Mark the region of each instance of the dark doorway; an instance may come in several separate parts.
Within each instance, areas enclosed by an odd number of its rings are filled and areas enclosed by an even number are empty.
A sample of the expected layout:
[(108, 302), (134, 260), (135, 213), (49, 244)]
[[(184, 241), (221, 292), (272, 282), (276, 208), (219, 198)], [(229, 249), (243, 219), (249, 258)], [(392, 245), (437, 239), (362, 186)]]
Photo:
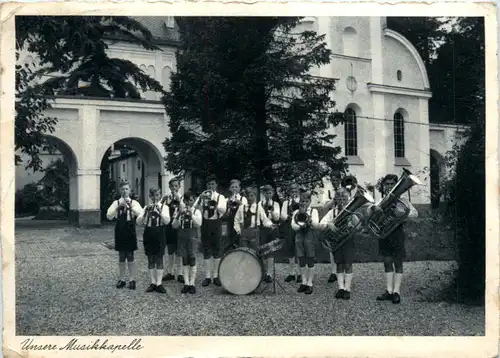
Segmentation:
[(430, 177), (431, 201), (431, 205), (432, 209), (438, 209), (440, 204), (441, 191), (440, 190), (440, 166), (438, 160), (432, 152), (430, 155)]

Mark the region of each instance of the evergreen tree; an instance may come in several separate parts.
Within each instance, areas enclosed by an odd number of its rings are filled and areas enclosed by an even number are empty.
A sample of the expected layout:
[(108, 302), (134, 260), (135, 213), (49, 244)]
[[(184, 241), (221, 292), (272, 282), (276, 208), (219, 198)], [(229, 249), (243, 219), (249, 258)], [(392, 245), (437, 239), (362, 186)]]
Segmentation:
[[(99, 16), (16, 16), (16, 54), (23, 50), (33, 53), (39, 58), (38, 68), (34, 64), (16, 65), (16, 99), (15, 138), (16, 148), (31, 157), (27, 167), (36, 170), (42, 169), (38, 151), (44, 146), (43, 134), (53, 132), (57, 122), (56, 118), (45, 117), (43, 112), (51, 106), (47, 96), (58, 95), (79, 95), (114, 98), (140, 98), (139, 88), (144, 91), (149, 90), (163, 92), (161, 85), (142, 71), (130, 61), (117, 58), (111, 58), (107, 53), (109, 38), (114, 37), (138, 43), (147, 50), (160, 50), (153, 44), (151, 32), (135, 20), (127, 17)], [(20, 164), (20, 157), (16, 155), (16, 164)]]
[(312, 31), (296, 31), (300, 19), (271, 17), (256, 18), (229, 17), (177, 18), (183, 45), (177, 55), (177, 72), (172, 75), (171, 91), (165, 98), (166, 110), (170, 117), (171, 137), (165, 140), (167, 169), (177, 173), (187, 170), (197, 171), (201, 175), (215, 173), (224, 184), (234, 177), (242, 179), (244, 183), (268, 183), (279, 185), (293, 179), (304, 185), (312, 187), (332, 170), (345, 170), (345, 159), (339, 157), (341, 149), (333, 145), (334, 136), (326, 131), (343, 119), (332, 111), (336, 103), (331, 98), (335, 85), (334, 80), (312, 76), (309, 71), (316, 66), (327, 65), (330, 61), (330, 50), (326, 48), (324, 37)]

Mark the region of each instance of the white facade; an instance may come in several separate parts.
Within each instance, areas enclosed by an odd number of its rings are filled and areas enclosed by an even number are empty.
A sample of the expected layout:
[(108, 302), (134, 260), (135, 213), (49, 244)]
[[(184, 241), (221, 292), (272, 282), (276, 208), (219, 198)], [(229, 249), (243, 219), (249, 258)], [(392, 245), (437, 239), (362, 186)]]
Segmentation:
[[(431, 149), (442, 157), (449, 148), (446, 144), (455, 134), (454, 129), (441, 130), (436, 126), (429, 125), (428, 101), (431, 96), (428, 77), (422, 60), (413, 46), (401, 35), (386, 28), (384, 17), (309, 17), (298, 26), (302, 29), (313, 29), (326, 36), (327, 45), (333, 52), (330, 64), (313, 70), (314, 75), (339, 79), (334, 96), (337, 110), (343, 112), (350, 107), (350, 114), (355, 113), (356, 133), (345, 133), (346, 127), (342, 124), (330, 130), (338, 136), (335, 143), (346, 150), (346, 142), (350, 142), (348, 160), (350, 173), (356, 175), (360, 184), (375, 183), (381, 177), (388, 173), (400, 174), (404, 166), (421, 178), (425, 185), (412, 190), (412, 201), (416, 204), (428, 204), (430, 200), (430, 187), (429, 172)], [(73, 158), (71, 199), (70, 206), (74, 211), (99, 210), (99, 186), (100, 164), (105, 151), (114, 143), (120, 142), (136, 149), (145, 166), (145, 186), (157, 186), (159, 174), (162, 179), (162, 187), (167, 188), (171, 174), (165, 171), (163, 164), (164, 150), (162, 143), (169, 135), (168, 118), (163, 106), (159, 101), (161, 95), (154, 93), (145, 93), (144, 98), (150, 101), (129, 101), (83, 98), (59, 98), (48, 114), (60, 119), (53, 136), (67, 144), (67, 154)], [(118, 41), (110, 44), (109, 55), (131, 60), (168, 89), (170, 85), (170, 73), (176, 70), (175, 59), (176, 47), (164, 45), (161, 52), (147, 51), (132, 44)], [(404, 121), (404, 149), (396, 156), (394, 119), (396, 114)], [(325, 189), (329, 189), (329, 181), (325, 180)], [(28, 53), (19, 59), (24, 62)], [(95, 195), (88, 194), (94, 187)]]

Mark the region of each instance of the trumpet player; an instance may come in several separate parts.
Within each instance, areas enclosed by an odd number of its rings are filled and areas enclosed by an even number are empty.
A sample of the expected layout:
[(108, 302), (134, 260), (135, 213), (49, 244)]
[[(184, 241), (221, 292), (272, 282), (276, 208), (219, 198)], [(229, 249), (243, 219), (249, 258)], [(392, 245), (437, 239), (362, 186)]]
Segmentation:
[[(349, 300), (351, 293), (351, 287), (353, 275), (353, 271), (352, 267), (354, 256), (354, 237), (350, 237), (344, 244), (343, 246), (334, 253), (334, 259), (337, 264), (336, 268), (338, 284), (338, 290), (336, 293), (335, 298)], [(350, 198), (347, 190), (343, 188), (339, 188), (335, 194), (336, 207), (332, 208), (322, 219), (320, 223), (320, 229), (324, 230), (329, 229), (334, 232), (338, 231), (333, 222), (334, 219), (348, 203)], [(358, 225), (359, 220), (355, 215), (351, 215), (348, 224), (352, 227)]]
[(119, 279), (115, 287), (120, 289), (126, 286), (125, 278), (126, 274), (126, 266), (128, 266), (129, 280), (128, 288), (135, 290), (136, 288), (135, 275), (136, 271), (134, 257), (134, 253), (138, 248), (137, 244), (136, 225), (136, 217), (140, 215), (142, 208), (137, 201), (130, 198), (130, 186), (128, 180), (123, 180), (120, 184), (121, 197), (113, 202), (107, 211), (107, 216), (108, 220), (117, 219), (115, 224), (114, 237), (115, 250), (119, 252)]
[(234, 224), (234, 228), (240, 239), (240, 246), (252, 248), (257, 251), (259, 246), (259, 232), (258, 230), (261, 225), (267, 228), (272, 228), (273, 224), (271, 220), (267, 218), (264, 209), (257, 204), (257, 192), (256, 188), (250, 187), (244, 190), (249, 204), (240, 206), (236, 214)]
[(289, 273), (284, 282), (290, 282), (296, 279), (295, 275), (297, 272), (297, 283), (302, 283), (302, 277), (298, 268), (297, 267), (295, 259), (295, 231), (291, 228), (292, 217), (293, 213), (298, 209), (300, 200), (300, 187), (295, 183), (290, 186), (290, 195), (288, 199), (284, 201), (282, 205), (280, 217), (282, 224), (280, 232), (282, 234), (285, 243), (284, 248), (284, 252), (289, 261)]
[[(333, 209), (333, 213), (334, 215), (338, 213), (338, 204), (335, 198), (337, 192), (341, 187), (341, 173), (337, 171), (331, 174), (330, 180), (332, 185), (333, 191), (328, 190), (328, 196), (329, 200), (324, 204), (324, 210), (328, 212), (328, 211)], [(329, 256), (331, 273), (328, 280), (329, 283), (333, 283), (337, 281), (335, 260), (333, 253), (329, 252)]]
[(231, 197), (227, 200), (227, 209), (226, 214), (228, 221), (228, 228), (229, 248), (235, 248), (238, 243), (238, 235), (234, 229), (234, 222), (236, 213), (241, 205), (248, 205), (247, 199), (240, 194), (241, 187), (241, 183), (238, 179), (234, 179), (230, 181), (230, 185), (229, 189), (231, 193)]
[(172, 225), (178, 231), (178, 248), (182, 259), (183, 269), (183, 275), (185, 279), (185, 283), (181, 293), (188, 293), (192, 294), (196, 293), (195, 282), (197, 270), (195, 254), (196, 238), (198, 233), (198, 229), (202, 223), (202, 216), (201, 211), (194, 206), (195, 198), (194, 194), (190, 192), (186, 192), (183, 199), (184, 207), (179, 212), (173, 220)]
[[(264, 199), (260, 201), (259, 206), (263, 211), (267, 219), (271, 220), (272, 224), (276, 225), (279, 223), (280, 213), (280, 207), (279, 203), (273, 200), (274, 192), (272, 185), (266, 185), (262, 188), (264, 196)], [(266, 227), (263, 222), (261, 222), (260, 231), (260, 245), (263, 245), (272, 241), (277, 238), (277, 232), (272, 228)], [(272, 279), (270, 273), (273, 267), (274, 257), (269, 257), (266, 261), (266, 265), (264, 279), (265, 282), (272, 282)]]
[[(293, 213), (293, 218), (291, 222), (291, 228), (296, 232), (295, 241), (296, 255), (299, 262), (299, 266), (302, 278), (302, 282), (297, 291), (298, 293), (312, 294), (313, 290), (314, 267), (316, 239), (314, 231), (315, 229), (319, 228), (319, 224), (318, 211), (311, 207), (311, 192), (305, 192), (301, 194), (299, 205), (299, 209)], [(301, 216), (305, 217), (305, 222), (301, 222)]]
[[(400, 304), (400, 291), (403, 273), (403, 261), (406, 255), (405, 244), (406, 239), (403, 226), (405, 224), (401, 224), (385, 239), (378, 240), (379, 246), (379, 253), (383, 258), (386, 281), (386, 291), (381, 295), (377, 297), (377, 300), (382, 301), (388, 300), (395, 304)], [(410, 209), (408, 218), (414, 218), (418, 216), (418, 212), (412, 205), (407, 198), (402, 196), (398, 198), (402, 203), (397, 202), (393, 207), (394, 212), (396, 216), (401, 217), (405, 214), (405, 210), (401, 203)], [(382, 179), (383, 193), (389, 193), (398, 181), (398, 176), (394, 174), (388, 174)], [(378, 206), (372, 207), (376, 210)]]
[(207, 190), (198, 197), (194, 205), (200, 209), (203, 217), (201, 229), (201, 238), (203, 250), (203, 254), (205, 263), (205, 278), (202, 283), (203, 288), (211, 284), (213, 276), (213, 283), (217, 286), (222, 285), (218, 276), (218, 270), (221, 254), (221, 235), (222, 233), (221, 220), (227, 209), (226, 198), (217, 192), (217, 178), (213, 175), (209, 175), (206, 180)]
[[(172, 221), (169, 224), (165, 226), (165, 234), (167, 249), (166, 275), (163, 277), (163, 281), (170, 281), (175, 279), (176, 265), (177, 260), (177, 281), (180, 283), (184, 283), (184, 278), (182, 272), (182, 260), (178, 253), (177, 234), (177, 230), (172, 227)], [(178, 178), (174, 178), (169, 181), (170, 194), (163, 197), (162, 199), (162, 203), (166, 204), (169, 210), (169, 214), (171, 218), (174, 216), (174, 212), (179, 209), (183, 204), (179, 193), (180, 187), (180, 181)]]
[(168, 225), (171, 221), (168, 208), (164, 203), (161, 203), (161, 193), (159, 189), (155, 188), (150, 188), (149, 192), (150, 204), (145, 207), (137, 219), (137, 224), (141, 224), (145, 225), (143, 236), (144, 251), (148, 259), (148, 268), (150, 275), (151, 283), (145, 292), (151, 292), (155, 291), (159, 293), (167, 293), (162, 284), (163, 270), (163, 257), (165, 253), (166, 241), (164, 231), (164, 225)]

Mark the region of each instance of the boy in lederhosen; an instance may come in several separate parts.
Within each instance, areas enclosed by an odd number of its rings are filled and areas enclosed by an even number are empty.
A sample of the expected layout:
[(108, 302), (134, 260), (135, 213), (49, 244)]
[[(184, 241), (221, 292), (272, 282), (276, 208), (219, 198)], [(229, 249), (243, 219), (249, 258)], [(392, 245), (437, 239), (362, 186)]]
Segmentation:
[(126, 270), (126, 266), (128, 266), (129, 276), (129, 283), (128, 288), (135, 290), (136, 288), (135, 275), (136, 271), (134, 257), (134, 253), (138, 248), (137, 244), (136, 225), (136, 217), (142, 212), (142, 207), (137, 201), (130, 198), (130, 186), (127, 180), (123, 180), (120, 184), (121, 197), (113, 202), (107, 211), (107, 216), (108, 220), (116, 219), (114, 238), (115, 249), (119, 254), (119, 279), (116, 285), (117, 288), (123, 288), (126, 284), (125, 280)]
[[(379, 253), (383, 258), (387, 287), (385, 292), (376, 298), (380, 301), (389, 300), (396, 304), (400, 304), (400, 290), (403, 272), (403, 261), (406, 255), (405, 244), (405, 232), (402, 223), (385, 239), (378, 240), (379, 246)], [(402, 203), (397, 203), (392, 207), (396, 216), (400, 217), (404, 215), (405, 210), (402, 204), (406, 205), (410, 210), (408, 218), (414, 218), (418, 216), (418, 212), (412, 205), (406, 197), (400, 197), (399, 199)], [(382, 179), (383, 192), (388, 193), (398, 181), (398, 176), (393, 174), (388, 174)]]
[[(354, 258), (355, 242), (355, 235), (353, 235), (345, 242), (343, 246), (333, 253), (337, 266), (338, 290), (334, 298), (348, 300), (350, 297), (353, 273), (352, 266)], [(333, 224), (334, 219), (350, 201), (348, 192), (344, 188), (340, 188), (335, 195), (336, 206), (329, 211), (322, 219), (320, 223), (320, 229), (329, 229), (334, 232), (337, 230)], [(351, 227), (358, 225), (359, 220), (357, 216), (352, 215), (350, 218), (350, 223)]]
[[(280, 215), (280, 207), (279, 202), (273, 200), (274, 192), (272, 185), (265, 185), (263, 188), (264, 199), (260, 201), (259, 206), (264, 212), (267, 219), (271, 220), (272, 224), (277, 225), (279, 221)], [(260, 228), (260, 245), (266, 244), (278, 238), (278, 232), (273, 228), (266, 227), (263, 222)], [(270, 273), (273, 267), (274, 257), (269, 257), (266, 261), (266, 272), (264, 278), (264, 282), (272, 282), (272, 279)]]
[(207, 178), (207, 190), (198, 197), (194, 205), (202, 211), (201, 242), (202, 240), (203, 253), (205, 264), (205, 278), (202, 282), (202, 286), (206, 287), (212, 282), (211, 278), (213, 277), (213, 283), (217, 286), (222, 286), (218, 275), (218, 271), (221, 254), (221, 244), (222, 226), (221, 217), (225, 214), (227, 207), (226, 198), (217, 192), (217, 181), (216, 176), (212, 175)]
[(194, 194), (190, 192), (186, 192), (184, 195), (184, 207), (175, 218), (173, 218), (172, 224), (173, 228), (177, 229), (178, 235), (178, 247), (179, 253), (182, 257), (183, 273), (185, 279), (185, 283), (181, 293), (188, 293), (192, 294), (196, 293), (195, 282), (197, 270), (195, 254), (196, 243), (196, 239), (198, 236), (198, 229), (202, 223), (202, 216), (201, 211), (194, 206), (195, 198)]
[(148, 259), (148, 267), (151, 279), (151, 283), (145, 292), (151, 292), (155, 291), (161, 293), (167, 293), (162, 284), (163, 268), (163, 262), (165, 251), (166, 241), (164, 231), (164, 226), (170, 223), (170, 219), (168, 207), (161, 202), (161, 193), (159, 189), (155, 188), (151, 188), (149, 192), (149, 196), (151, 203), (144, 208), (137, 219), (137, 224), (144, 224), (143, 243), (145, 253)]
[(240, 246), (251, 248), (258, 252), (259, 244), (259, 227), (262, 225), (267, 228), (271, 228), (273, 225), (272, 221), (266, 217), (265, 213), (263, 208), (257, 204), (257, 192), (256, 188), (248, 187), (245, 192), (249, 204), (240, 206), (236, 214), (234, 222), (234, 228), (240, 239)]
[[(312, 284), (314, 276), (316, 237), (315, 231), (319, 226), (319, 217), (317, 209), (311, 207), (311, 192), (303, 192), (300, 197), (299, 209), (293, 212), (292, 217), (291, 226), (296, 234), (295, 238), (296, 256), (298, 260), (302, 278), (302, 281), (297, 291), (299, 293), (303, 292), (307, 294), (312, 294), (313, 291)], [(307, 213), (308, 219), (304, 226), (299, 226), (297, 215)]]
[(236, 179), (232, 179), (230, 183), (230, 188), (229, 188), (231, 195), (227, 200), (227, 209), (225, 215), (227, 220), (228, 236), (229, 242), (224, 252), (234, 248), (238, 246), (238, 235), (234, 229), (234, 220), (236, 213), (238, 209), (241, 205), (247, 205), (247, 199), (241, 195), (240, 190), (240, 181)]
[[(340, 187), (341, 183), (341, 172), (335, 172), (331, 174), (330, 180), (332, 185), (333, 191), (328, 190), (328, 200), (324, 206), (324, 210), (328, 211), (332, 209), (337, 207), (335, 200), (335, 196)], [(333, 283), (337, 281), (336, 270), (334, 255), (330, 252), (329, 254), (330, 264), (331, 273), (328, 280), (329, 283)], [(337, 210), (333, 213), (335, 214)]]
[[(178, 274), (177, 281), (180, 283), (184, 283), (184, 279), (182, 275), (182, 260), (180, 255), (176, 255), (178, 249), (177, 244), (177, 230), (172, 227), (172, 221), (164, 227), (168, 255), (167, 258), (167, 274), (163, 277), (163, 281), (175, 280), (175, 268), (176, 258), (178, 261), (178, 268), (177, 272)], [(180, 182), (178, 178), (174, 178), (169, 181), (170, 194), (165, 196), (161, 201), (168, 206), (170, 218), (173, 216), (175, 211), (180, 209), (182, 205), (182, 199), (179, 193), (180, 186)]]
[(292, 230), (291, 225), (292, 213), (297, 210), (299, 206), (300, 196), (300, 187), (296, 184), (292, 184), (290, 187), (290, 194), (288, 199), (284, 201), (282, 205), (280, 218), (282, 222), (280, 233), (284, 241), (284, 252), (289, 261), (289, 275), (285, 278), (285, 282), (292, 282), (295, 278), (295, 273), (297, 270), (297, 283), (302, 283), (302, 277), (297, 267), (295, 260), (295, 231)]

